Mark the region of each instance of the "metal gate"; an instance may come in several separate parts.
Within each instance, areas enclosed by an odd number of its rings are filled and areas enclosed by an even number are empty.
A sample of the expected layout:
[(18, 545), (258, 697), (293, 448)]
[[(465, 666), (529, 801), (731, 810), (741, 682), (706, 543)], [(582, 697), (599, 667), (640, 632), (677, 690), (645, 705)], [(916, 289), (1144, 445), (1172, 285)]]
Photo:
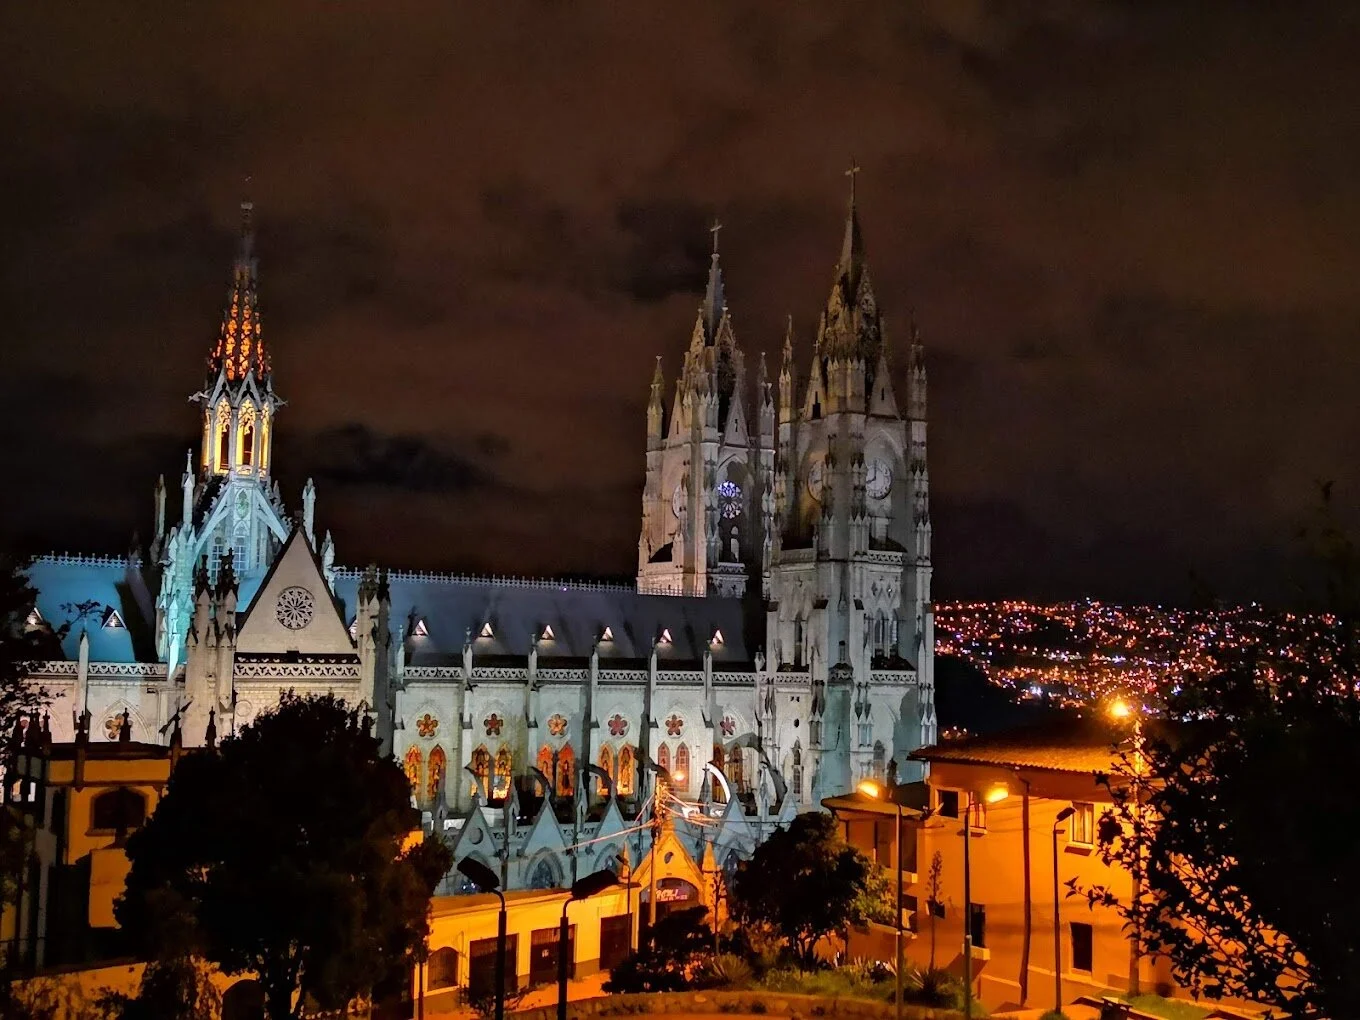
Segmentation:
[(631, 915), (625, 914), (601, 918), (600, 927), (600, 968), (608, 970), (618, 965), (630, 953)]
[[(472, 1002), (495, 994), (495, 972), (497, 948), (497, 937), (471, 941), (469, 948), (469, 974), (468, 997)], [(518, 988), (517, 961), (517, 934), (507, 934), (506, 945), (505, 982), (506, 992), (512, 992)]]

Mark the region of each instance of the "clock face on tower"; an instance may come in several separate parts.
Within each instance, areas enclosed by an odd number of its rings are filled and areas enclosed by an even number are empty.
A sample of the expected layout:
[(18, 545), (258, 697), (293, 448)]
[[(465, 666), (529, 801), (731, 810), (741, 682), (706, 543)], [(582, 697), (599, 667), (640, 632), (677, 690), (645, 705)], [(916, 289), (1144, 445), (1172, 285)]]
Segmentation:
[(869, 497), (876, 500), (880, 500), (886, 497), (891, 490), (893, 475), (890, 465), (882, 459), (875, 458), (868, 464), (866, 478), (866, 492)]
[(824, 462), (820, 459), (816, 459), (809, 465), (806, 482), (809, 494), (817, 502), (821, 502), (824, 479)]
[(680, 517), (683, 509), (686, 495), (684, 483), (682, 482), (676, 486), (673, 492), (672, 499), (672, 508), (674, 516)]

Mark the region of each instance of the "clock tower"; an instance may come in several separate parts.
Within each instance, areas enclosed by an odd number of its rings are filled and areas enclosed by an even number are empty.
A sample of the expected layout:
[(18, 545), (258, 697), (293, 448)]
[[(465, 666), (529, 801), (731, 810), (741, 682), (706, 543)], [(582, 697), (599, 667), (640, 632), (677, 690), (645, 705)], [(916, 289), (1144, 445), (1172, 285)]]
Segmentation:
[(885, 325), (871, 280), (855, 202), (852, 167), (850, 203), (833, 283), (813, 340), (813, 357), (805, 378), (796, 371), (790, 320), (779, 377), (773, 500), (775, 521), (767, 612), (768, 655), (783, 674), (782, 690), (806, 710), (808, 728), (799, 732), (778, 729), (780, 743), (797, 741), (802, 758), (813, 763), (815, 799), (848, 791), (862, 778), (886, 778), (888, 760), (896, 763), (896, 776), (907, 780), (919, 771), (906, 755), (934, 738), (930, 528), (926, 458), (926, 380), (921, 339), (914, 320), (908, 326), (905, 415), (894, 392)]

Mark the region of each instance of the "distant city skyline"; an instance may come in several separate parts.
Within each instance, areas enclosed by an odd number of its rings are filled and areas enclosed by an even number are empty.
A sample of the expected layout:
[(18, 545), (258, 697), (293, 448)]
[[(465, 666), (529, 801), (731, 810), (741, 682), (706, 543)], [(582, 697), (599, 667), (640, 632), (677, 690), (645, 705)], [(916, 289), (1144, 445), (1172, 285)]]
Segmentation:
[(155, 479), (176, 480), (199, 423), (183, 396), (201, 382), (203, 349), (217, 330), (240, 198), (257, 203), (262, 314), (286, 411), (275, 439), (279, 478), (291, 502), (314, 476), (320, 517), (334, 534), (340, 562), (499, 573), (632, 577), (641, 500), (647, 393), (656, 354), (673, 380), (700, 301), (716, 215), (735, 332), (743, 350), (777, 364), (790, 314), (798, 363), (806, 366), (836, 253), (851, 158), (898, 393), (905, 387), (908, 320), (914, 309), (929, 368), (934, 585), (938, 596), (1185, 601), (1196, 576), (1227, 600), (1283, 598), (1298, 567), (1294, 534), (1329, 478), (1350, 524), (1359, 493), (1360, 207), (1351, 199), (1360, 146), (1353, 13), (1343, 3), (1314, 4), (1308, 18), (1264, 5), (1087, 4), (1036, 9), (881, 3), (776, 12), (751, 2), (647, 14), (511, 2), (487, 11), (420, 2), (374, 16), (360, 7), (283, 15), (212, 2), (137, 20), (98, 10), (75, 19), (48, 5), (7, 5), (0, 30), (25, 42), (0, 69), (1, 178), (10, 197), (0, 278), (8, 356), (0, 396), (16, 426), (0, 466), (22, 495), (0, 509), (0, 535), (25, 548), (119, 552), (150, 530)]

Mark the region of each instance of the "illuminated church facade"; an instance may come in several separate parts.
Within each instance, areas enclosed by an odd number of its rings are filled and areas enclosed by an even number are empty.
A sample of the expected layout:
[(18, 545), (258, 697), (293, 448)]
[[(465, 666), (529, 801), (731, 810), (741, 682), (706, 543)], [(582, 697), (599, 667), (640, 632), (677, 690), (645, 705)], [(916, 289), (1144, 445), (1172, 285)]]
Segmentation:
[(288, 507), (273, 474), (273, 439), (282, 409), (260, 316), (253, 210), (247, 202), (221, 326), (196, 401), (201, 434), (173, 493), (159, 480), (151, 544), (124, 557), (53, 555), (36, 560), (30, 575), (39, 597), (28, 625), (53, 631), (61, 647), (34, 675), (51, 696), (52, 739), (169, 741), (176, 728), (187, 746), (223, 739), (276, 702), (281, 689), (334, 694), (363, 709), (411, 779), (413, 802), (452, 839), (455, 858), (472, 855), (501, 872), (507, 887), (555, 885), (646, 852), (658, 770), (669, 776), (676, 835), (695, 858), (730, 866), (776, 826), (863, 778), (914, 777), (909, 752), (935, 739), (924, 362), (914, 322), (906, 346), (908, 392), (900, 405), (889, 377), (890, 352), (872, 284), (852, 193), (841, 252), (806, 371), (795, 362), (790, 325), (777, 378), (760, 359), (752, 388), (726, 299), (716, 240), (705, 296), (669, 402), (660, 360), (651, 385), (636, 583), (621, 585), (474, 577), (339, 567), (331, 535), (318, 529), (316, 489), (309, 479), (296, 506)]

